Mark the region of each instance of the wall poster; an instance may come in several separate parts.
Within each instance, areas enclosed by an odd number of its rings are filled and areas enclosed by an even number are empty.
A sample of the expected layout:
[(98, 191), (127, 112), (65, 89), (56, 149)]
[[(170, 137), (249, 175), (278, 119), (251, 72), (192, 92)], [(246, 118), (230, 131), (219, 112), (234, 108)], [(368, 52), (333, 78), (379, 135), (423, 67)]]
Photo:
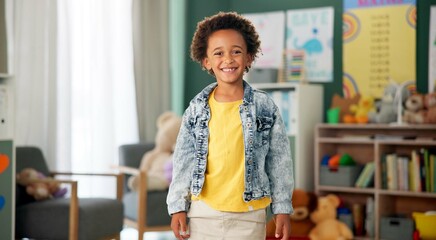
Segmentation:
[(380, 98), (386, 85), (392, 81), (398, 84), (404, 83), (410, 81), (416, 82), (416, 7), (415, 0), (401, 0), (383, 1), (361, 0), (344, 0), (343, 29), (343, 90), (344, 96), (349, 97), (353, 96), (357, 93), (364, 95), (370, 95), (376, 98)]

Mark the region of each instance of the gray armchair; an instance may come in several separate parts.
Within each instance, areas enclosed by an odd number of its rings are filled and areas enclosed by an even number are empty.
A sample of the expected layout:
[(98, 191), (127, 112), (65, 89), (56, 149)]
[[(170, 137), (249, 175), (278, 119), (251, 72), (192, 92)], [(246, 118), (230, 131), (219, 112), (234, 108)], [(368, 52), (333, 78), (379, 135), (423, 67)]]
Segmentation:
[(88, 174), (68, 173), (50, 172), (47, 165), (42, 152), (38, 147), (16, 147), (16, 173), (20, 172), (23, 168), (33, 168), (47, 176), (65, 175), (114, 176), (117, 180), (117, 199), (95, 198), (78, 198), (77, 194), (78, 182), (71, 180), (51, 180), (71, 185), (71, 198), (57, 198), (40, 201), (37, 201), (27, 194), (24, 187), (17, 184), (16, 189), (16, 215), (15, 234), (17, 239), (23, 238), (38, 239), (67, 239), (71, 240), (84, 239), (120, 239), (120, 233), (123, 227), (123, 205), (121, 201), (122, 195), (121, 186), (123, 177), (119, 174)]
[[(167, 231), (171, 230), (170, 223), (172, 222), (167, 210), (166, 197), (169, 190), (157, 191), (147, 191), (147, 185), (146, 181), (147, 177), (145, 172), (139, 170), (140, 163), (143, 156), (146, 152), (154, 148), (154, 144), (150, 143), (148, 144), (133, 144), (123, 145), (119, 147), (120, 162), (120, 166), (117, 166), (120, 172), (125, 174), (123, 201), (125, 208), (124, 216), (126, 225), (136, 228), (138, 231), (138, 239), (143, 240), (144, 232), (155, 231)], [(130, 191), (127, 185), (127, 178), (132, 175), (139, 175), (139, 191)]]

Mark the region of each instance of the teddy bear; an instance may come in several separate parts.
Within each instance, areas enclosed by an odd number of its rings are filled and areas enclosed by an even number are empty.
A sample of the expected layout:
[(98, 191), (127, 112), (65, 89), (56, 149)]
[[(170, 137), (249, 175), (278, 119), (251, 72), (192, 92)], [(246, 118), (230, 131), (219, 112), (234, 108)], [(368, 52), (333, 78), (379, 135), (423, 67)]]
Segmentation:
[[(171, 168), (170, 164), (172, 163), (172, 157), (182, 120), (178, 115), (172, 112), (165, 112), (159, 116), (157, 120), (157, 133), (155, 137), (155, 147), (151, 150), (145, 153), (142, 159), (139, 167), (141, 171), (145, 171), (147, 174), (147, 190), (163, 190), (169, 187), (169, 178), (166, 169)], [(131, 190), (137, 191), (139, 186), (139, 176), (131, 176), (128, 181), (128, 185)]]
[(315, 227), (310, 230), (309, 237), (312, 240), (324, 240), (353, 239), (353, 234), (350, 228), (344, 223), (340, 221), (336, 218), (337, 214), (337, 208), (340, 204), (340, 200), (338, 196), (334, 194), (329, 194), (325, 196), (318, 197), (318, 203), (317, 207), (310, 215), (310, 219), (315, 223)]
[(425, 122), (427, 117), (427, 112), (425, 109), (425, 98), (423, 94), (417, 93), (415, 93), (410, 96), (407, 99), (404, 105), (404, 110), (402, 118), (403, 122), (409, 123), (412, 124), (421, 124)]
[(435, 124), (436, 122), (436, 92), (432, 92), (434, 93), (429, 93), (425, 95), (424, 101), (424, 105), (426, 109), (427, 113), (426, 112), (426, 117), (424, 122), (428, 124)]
[[(291, 237), (307, 237), (310, 231), (315, 225), (310, 218), (310, 213), (316, 209), (317, 203), (317, 196), (312, 192), (308, 192), (304, 190), (300, 189), (294, 189), (292, 197), (292, 204), (294, 209), (294, 213), (290, 215), (291, 221)], [(266, 232), (268, 237), (274, 237), (276, 225), (273, 218), (267, 223)]]
[(34, 199), (38, 201), (57, 197), (61, 197), (65, 195), (67, 190), (66, 188), (61, 188), (59, 183), (55, 181), (35, 182), (35, 180), (52, 180), (52, 178), (44, 176), (43, 174), (32, 168), (24, 168), (18, 173), (16, 177), (17, 179), (17, 183), (25, 187), (26, 189), (26, 193), (34, 197)]
[(350, 110), (352, 114), (345, 115), (344, 118), (344, 122), (347, 123), (359, 123), (361, 124), (370, 122), (369, 121), (369, 115), (376, 110), (374, 110), (374, 98), (370, 96), (361, 96), (357, 104), (354, 104), (350, 106)]

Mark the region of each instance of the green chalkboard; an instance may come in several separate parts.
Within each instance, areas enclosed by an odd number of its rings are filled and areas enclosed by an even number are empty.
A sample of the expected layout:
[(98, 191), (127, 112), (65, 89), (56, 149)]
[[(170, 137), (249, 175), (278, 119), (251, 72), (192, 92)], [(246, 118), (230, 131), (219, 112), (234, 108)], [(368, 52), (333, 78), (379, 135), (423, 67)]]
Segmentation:
[(0, 239), (13, 239), (13, 218), (14, 204), (13, 187), (15, 173), (14, 175), (13, 142), (10, 140), (0, 140), (0, 230)]

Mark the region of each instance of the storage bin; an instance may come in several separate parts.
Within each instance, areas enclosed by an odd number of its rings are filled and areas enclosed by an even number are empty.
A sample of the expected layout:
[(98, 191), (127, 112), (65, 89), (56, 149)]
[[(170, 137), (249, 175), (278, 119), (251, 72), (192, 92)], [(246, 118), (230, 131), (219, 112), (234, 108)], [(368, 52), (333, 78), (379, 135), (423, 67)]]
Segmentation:
[(408, 218), (398, 217), (383, 217), (381, 218), (380, 229), (380, 237), (381, 239), (390, 240), (409, 240), (413, 239), (414, 224), (412, 219)]
[(436, 239), (436, 213), (434, 214), (428, 214), (417, 212), (415, 212), (412, 214), (415, 221), (416, 227), (420, 234), (420, 237), (424, 240)]
[(362, 166), (358, 165), (352, 166), (340, 166), (335, 170), (331, 170), (328, 166), (322, 165), (320, 169), (320, 185), (325, 185), (338, 186), (349, 187), (354, 186), (354, 184), (358, 177), (362, 169)]

